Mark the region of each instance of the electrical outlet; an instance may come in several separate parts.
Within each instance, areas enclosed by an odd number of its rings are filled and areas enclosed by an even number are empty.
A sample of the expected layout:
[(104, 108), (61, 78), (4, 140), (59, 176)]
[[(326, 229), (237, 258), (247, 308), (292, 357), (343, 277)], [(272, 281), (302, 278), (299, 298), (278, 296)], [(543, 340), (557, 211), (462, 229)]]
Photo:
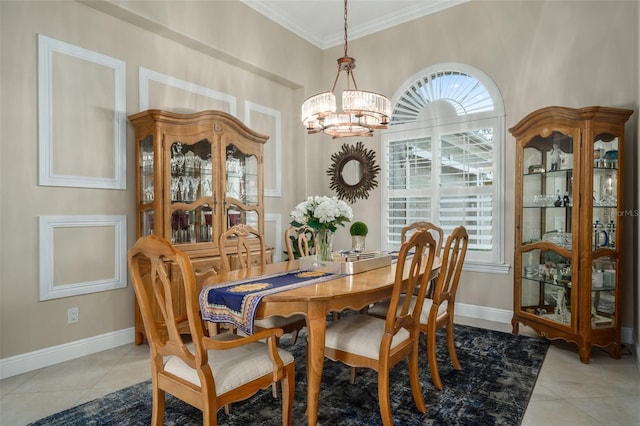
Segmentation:
[(68, 309), (68, 322), (69, 324), (73, 323), (77, 323), (79, 320), (79, 312), (78, 307), (73, 307)]

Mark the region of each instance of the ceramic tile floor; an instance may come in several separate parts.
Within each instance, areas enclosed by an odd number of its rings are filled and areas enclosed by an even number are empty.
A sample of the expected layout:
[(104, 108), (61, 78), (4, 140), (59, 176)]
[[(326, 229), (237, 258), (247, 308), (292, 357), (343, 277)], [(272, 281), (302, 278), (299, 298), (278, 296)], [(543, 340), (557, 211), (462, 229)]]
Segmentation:
[[(523, 426), (539, 425), (552, 426), (640, 425), (640, 377), (634, 355), (624, 354), (621, 360), (613, 360), (602, 350), (594, 347), (590, 364), (582, 364), (579, 360), (575, 345), (552, 341), (522, 423)], [(150, 374), (147, 346), (129, 344), (106, 351), (5, 379), (0, 381), (0, 426), (20, 426), (147, 379)], [(457, 317), (455, 322), (481, 327), (510, 332), (511, 325), (461, 317)], [(535, 335), (530, 329), (521, 326), (521, 334)]]

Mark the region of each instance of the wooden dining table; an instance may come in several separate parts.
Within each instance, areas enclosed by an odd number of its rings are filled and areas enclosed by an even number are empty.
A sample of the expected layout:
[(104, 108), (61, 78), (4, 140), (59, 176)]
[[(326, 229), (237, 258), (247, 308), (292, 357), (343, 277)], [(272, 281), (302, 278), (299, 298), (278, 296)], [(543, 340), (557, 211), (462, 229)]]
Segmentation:
[[(351, 275), (340, 275), (331, 280), (267, 295), (261, 300), (256, 313), (256, 319), (277, 315), (287, 317), (297, 314), (305, 315), (308, 335), (307, 362), (308, 385), (307, 390), (307, 411), (308, 425), (316, 426), (319, 406), (319, 397), (323, 371), (327, 314), (348, 309), (358, 310), (390, 297), (395, 279), (396, 263), (390, 265)], [(217, 284), (252, 277), (300, 269), (299, 262), (295, 260), (251, 267), (251, 269), (232, 271), (208, 278), (204, 285)], [(430, 274), (433, 279), (439, 272), (441, 263), (439, 258), (435, 258)]]

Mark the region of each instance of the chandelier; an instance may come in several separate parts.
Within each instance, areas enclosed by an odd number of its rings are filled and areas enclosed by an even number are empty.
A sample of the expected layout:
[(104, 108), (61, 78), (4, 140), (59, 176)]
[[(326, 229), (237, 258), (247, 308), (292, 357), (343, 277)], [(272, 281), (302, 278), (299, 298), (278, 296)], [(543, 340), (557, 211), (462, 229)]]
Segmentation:
[[(355, 59), (348, 56), (347, 21), (347, 0), (344, 0), (344, 56), (338, 59), (338, 71), (331, 91), (320, 93), (306, 99), (302, 105), (302, 121), (309, 134), (323, 132), (335, 138), (358, 136), (372, 136), (374, 129), (386, 129), (391, 115), (390, 101), (384, 96), (377, 93), (359, 90), (354, 75)], [(347, 87), (342, 94), (342, 112), (336, 112), (336, 97), (334, 93), (341, 71), (346, 71), (347, 81)]]

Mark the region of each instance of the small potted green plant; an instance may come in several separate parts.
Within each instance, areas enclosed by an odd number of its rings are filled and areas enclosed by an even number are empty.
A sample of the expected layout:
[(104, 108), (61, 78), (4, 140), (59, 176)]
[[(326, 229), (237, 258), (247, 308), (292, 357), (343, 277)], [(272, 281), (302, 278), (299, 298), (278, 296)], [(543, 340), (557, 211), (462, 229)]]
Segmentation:
[(365, 248), (365, 239), (368, 233), (368, 227), (363, 221), (357, 221), (352, 223), (350, 227), (350, 233), (352, 237), (352, 251), (364, 252)]

